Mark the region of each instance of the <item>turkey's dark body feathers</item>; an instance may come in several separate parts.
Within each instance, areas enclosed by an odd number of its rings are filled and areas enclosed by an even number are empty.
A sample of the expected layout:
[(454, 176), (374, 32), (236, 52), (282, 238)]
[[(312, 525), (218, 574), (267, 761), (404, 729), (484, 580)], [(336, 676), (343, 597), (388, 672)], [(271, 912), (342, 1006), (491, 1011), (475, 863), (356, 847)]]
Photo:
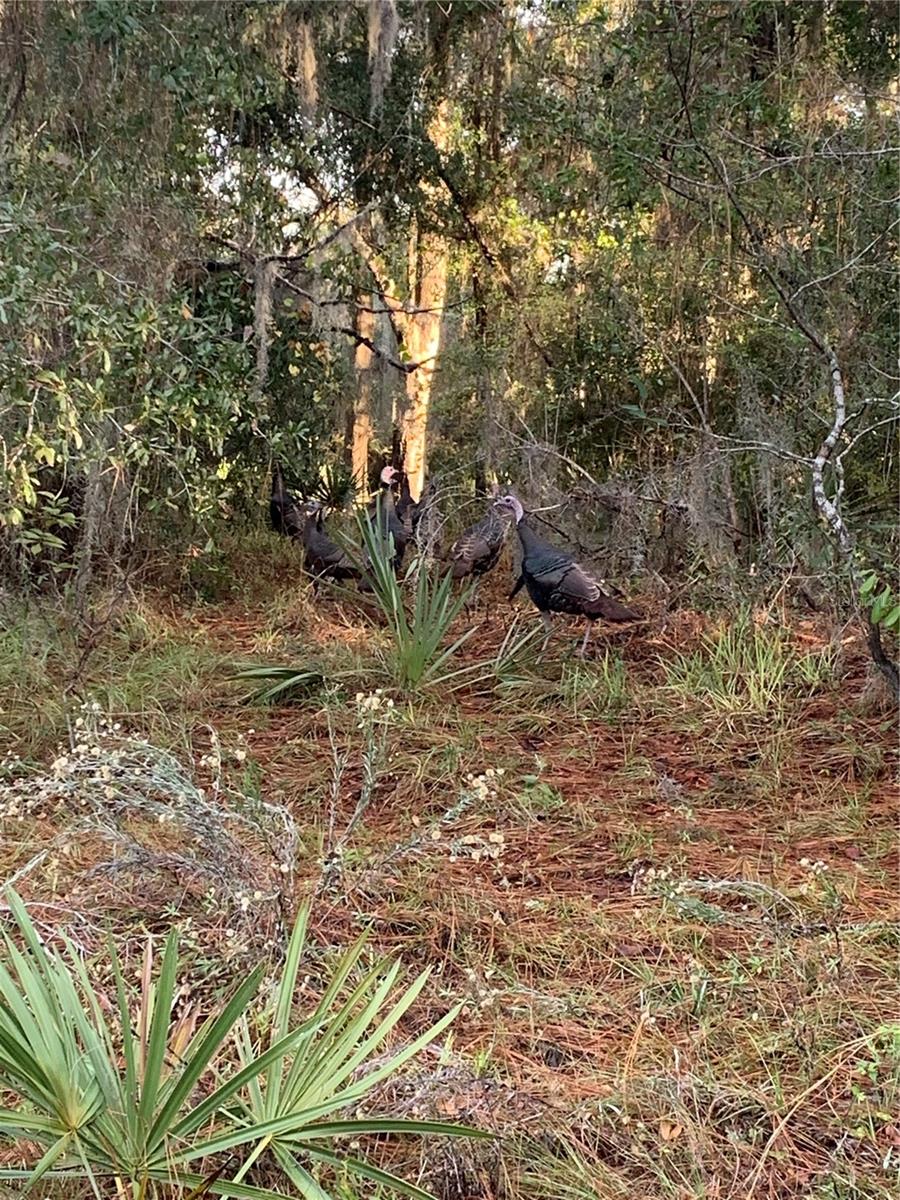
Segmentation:
[(530, 597), (537, 608), (544, 613), (556, 612), (584, 616), (590, 620), (602, 619), (613, 622), (621, 622), (639, 619), (638, 614), (608, 595), (593, 576), (577, 563), (573, 556), (544, 541), (521, 521), (518, 528), (523, 554), (520, 580), (513, 593), (517, 592), (523, 581)]
[(345, 552), (327, 536), (324, 530), (321, 513), (312, 513), (307, 516), (302, 535), (306, 568), (312, 575), (323, 576), (339, 581), (358, 577), (359, 573), (355, 565)]
[[(383, 488), (379, 505), (374, 503), (368, 507), (368, 518), (373, 527), (376, 527), (382, 536), (391, 535), (393, 539), (394, 553), (391, 561), (396, 574), (401, 568), (409, 537), (405, 526), (398, 516), (393, 496), (389, 488)], [(367, 554), (364, 561), (369, 565)]]
[(451, 574), (454, 579), (463, 579), (470, 575), (479, 577), (492, 570), (500, 558), (509, 529), (509, 522), (502, 519), (498, 514), (491, 510), (478, 522), (464, 531), (456, 541), (451, 551)]
[(270, 523), (273, 530), (278, 533), (302, 541), (304, 527), (304, 515), (296, 498), (285, 488), (281, 469), (277, 464), (274, 469), (269, 506)]

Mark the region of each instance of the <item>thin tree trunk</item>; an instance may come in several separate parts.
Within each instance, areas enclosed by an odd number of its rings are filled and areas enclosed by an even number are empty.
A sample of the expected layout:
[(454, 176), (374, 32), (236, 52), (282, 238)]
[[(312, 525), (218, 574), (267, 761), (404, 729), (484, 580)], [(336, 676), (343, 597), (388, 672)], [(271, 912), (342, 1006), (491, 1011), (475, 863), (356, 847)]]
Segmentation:
[[(367, 492), (369, 449), (373, 431), (372, 412), (372, 396), (374, 365), (374, 354), (367, 344), (359, 342), (355, 350), (356, 392), (352, 424), (351, 459), (352, 472), (362, 493)], [(365, 338), (372, 342), (375, 334), (375, 316), (360, 309), (357, 314), (357, 331)], [(375, 307), (370, 296), (362, 299), (363, 307)]]
[(494, 462), (493, 445), (495, 434), (492, 381), (487, 361), (488, 319), (484, 284), (477, 268), (472, 271), (472, 289), (475, 306), (475, 328), (480, 358), (475, 396), (480, 422), (480, 444), (476, 452), (475, 471), (475, 492), (477, 496), (487, 496), (489, 477), (493, 477)]
[(80, 621), (84, 619), (93, 582), (98, 551), (108, 547), (108, 540), (104, 548), (104, 521), (108, 514), (107, 476), (109, 465), (109, 451), (117, 443), (117, 435), (106, 421), (101, 428), (95, 457), (89, 463), (86, 474), (86, 481), (81, 518), (81, 527), (77, 550), (77, 564), (73, 586), (76, 618)]

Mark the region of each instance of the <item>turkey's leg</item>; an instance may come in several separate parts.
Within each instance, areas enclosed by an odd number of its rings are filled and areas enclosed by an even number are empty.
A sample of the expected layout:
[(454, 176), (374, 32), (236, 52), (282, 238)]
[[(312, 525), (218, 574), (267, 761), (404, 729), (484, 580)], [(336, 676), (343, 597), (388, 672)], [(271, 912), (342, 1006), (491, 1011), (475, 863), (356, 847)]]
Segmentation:
[(546, 648), (553, 633), (553, 622), (550, 614), (546, 612), (541, 612), (541, 618), (545, 631), (545, 635), (541, 649), (542, 654)]
[(577, 652), (580, 657), (585, 657), (589, 638), (592, 631), (592, 626), (590, 622), (587, 622), (586, 627), (585, 634), (581, 644), (580, 648)]
[[(476, 576), (471, 587), (471, 592), (467, 601), (464, 607), (467, 616), (471, 616), (477, 613), (479, 593), (479, 588), (480, 580)], [(466, 586), (464, 582), (463, 586)]]

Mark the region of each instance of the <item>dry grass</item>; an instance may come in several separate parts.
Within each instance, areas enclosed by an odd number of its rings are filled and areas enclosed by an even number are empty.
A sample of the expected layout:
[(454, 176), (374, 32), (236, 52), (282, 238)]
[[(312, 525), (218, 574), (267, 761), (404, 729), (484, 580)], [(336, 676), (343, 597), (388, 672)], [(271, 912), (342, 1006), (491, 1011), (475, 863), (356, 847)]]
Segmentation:
[[(900, 1163), (897, 798), (893, 775), (896, 741), (892, 715), (855, 708), (866, 675), (862, 648), (848, 640), (838, 681), (828, 631), (800, 624), (779, 634), (779, 674), (769, 702), (726, 705), (701, 692), (696, 661), (714, 627), (694, 612), (651, 621), (642, 629), (608, 633), (598, 663), (575, 669), (567, 658), (576, 630), (509, 674), (411, 700), (398, 694), (371, 800), (346, 845), (338, 885), (321, 877), (328, 832), (351, 824), (364, 778), (354, 693), (377, 683), (372, 633), (348, 601), (325, 600), (316, 610), (291, 590), (267, 603), (236, 602), (179, 613), (145, 601), (138, 636), (113, 629), (84, 672), (79, 691), (100, 698), (113, 720), (191, 752), (200, 784), (209, 787), (210, 729), (223, 741), (223, 786), (288, 807), (298, 827), (294, 898), (319, 890), (312, 926), (322, 964), (366, 926), (377, 949), (436, 967), (431, 983), (405, 1021), (409, 1037), (462, 996), (470, 1001), (453, 1030), (452, 1046), (383, 1093), (383, 1108), (398, 1115), (429, 1112), (488, 1126), (505, 1137), (488, 1149), (433, 1146), (407, 1168), (445, 1200), (540, 1200), (646, 1198), (885, 1200), (897, 1194)], [(353, 669), (359, 681), (285, 708), (253, 711), (241, 705), (219, 662), (264, 655)], [(31, 656), (28, 696), (6, 675), (5, 720), (28, 755), (48, 758), (66, 715), (76, 710), (51, 669), (64, 652), (49, 638), (38, 670)], [(65, 867), (29, 871), (16, 886), (66, 926), (83, 916), (83, 881), (108, 847), (85, 837)], [(154, 899), (138, 890), (109, 891), (102, 915), (123, 938), (142, 928), (147, 905), (155, 922), (183, 918), (189, 892), (175, 877)], [(230, 917), (191, 910), (196, 930), (194, 987), (211, 1003), (228, 983)], [(9, 877), (63, 835), (71, 816), (60, 809), (2, 825), (3, 877)], [(465, 657), (490, 659), (503, 637), (510, 611), (499, 603), (467, 644)], [(39, 697), (57, 717), (45, 736), (35, 731), (32, 714)], [(676, 655), (691, 667), (681, 686), (670, 664)], [(401, 1165), (408, 1147), (384, 1145), (383, 1153)], [(796, 661), (812, 654), (824, 667), (810, 672)]]

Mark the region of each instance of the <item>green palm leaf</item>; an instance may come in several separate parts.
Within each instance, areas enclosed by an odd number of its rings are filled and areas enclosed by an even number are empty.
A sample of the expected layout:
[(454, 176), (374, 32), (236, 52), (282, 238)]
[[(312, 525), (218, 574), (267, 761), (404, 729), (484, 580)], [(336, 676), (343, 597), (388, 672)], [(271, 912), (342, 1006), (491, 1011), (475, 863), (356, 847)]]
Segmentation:
[[(397, 1120), (388, 1116), (349, 1120), (340, 1115), (443, 1032), (456, 1015), (456, 1008), (372, 1070), (364, 1070), (422, 991), (427, 971), (394, 996), (401, 966), (385, 961), (358, 973), (365, 938), (344, 953), (312, 1014), (297, 1024), (293, 1011), (309, 913), (303, 908), (293, 930), (279, 985), (269, 1006), (250, 1014), (262, 971), (251, 972), (216, 1014), (211, 1014), (174, 1060), (170, 1050), (173, 999), (180, 967), (175, 933), (169, 935), (155, 982), (150, 944), (144, 959), (140, 1008), (137, 1016), (117, 954), (109, 948), (117, 1002), (111, 1019), (100, 1006), (87, 967), (71, 943), (63, 956), (44, 947), (21, 900), (7, 893), (23, 946), (4, 935), (7, 962), (0, 964), (0, 1090), (17, 1096), (21, 1104), (0, 1108), (0, 1132), (10, 1138), (38, 1144), (41, 1155), (32, 1167), (0, 1170), (0, 1178), (29, 1182), (86, 1179), (99, 1199), (102, 1181), (115, 1177), (128, 1194), (144, 1197), (154, 1181), (239, 1200), (274, 1200), (292, 1193), (250, 1186), (243, 1177), (265, 1153), (280, 1170), (289, 1189), (307, 1200), (330, 1200), (330, 1195), (299, 1158), (336, 1168), (409, 1197), (428, 1197), (424, 1191), (362, 1160), (338, 1156), (329, 1143), (370, 1134), (478, 1136), (477, 1131), (439, 1122)], [(211, 1165), (207, 1175), (194, 1174), (187, 1168), (200, 1159)], [(196, 1088), (207, 1079), (205, 1098), (194, 1100)], [(262, 1040), (250, 1034), (255, 1027), (268, 1031)]]

